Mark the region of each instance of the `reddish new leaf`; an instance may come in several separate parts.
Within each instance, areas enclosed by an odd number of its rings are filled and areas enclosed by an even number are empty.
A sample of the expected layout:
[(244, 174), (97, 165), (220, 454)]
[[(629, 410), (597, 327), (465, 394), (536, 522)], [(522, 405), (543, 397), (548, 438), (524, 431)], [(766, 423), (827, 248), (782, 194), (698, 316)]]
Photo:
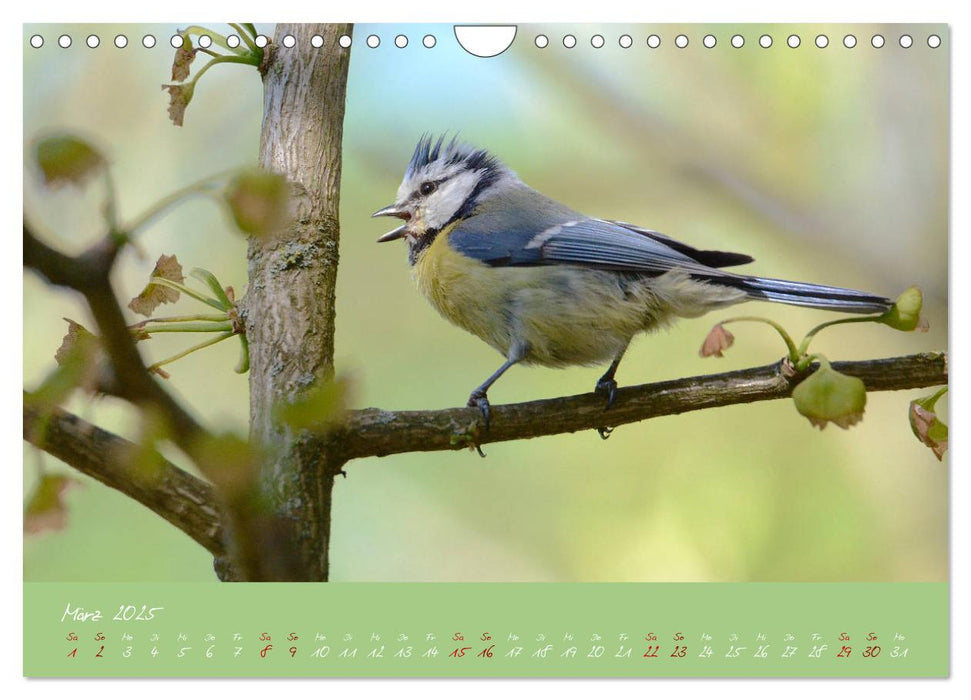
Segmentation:
[(169, 117), (175, 126), (183, 126), (184, 114), (186, 109), (193, 96), (194, 88), (194, 83), (189, 83), (182, 85), (162, 85), (162, 89), (168, 91), (170, 100), (168, 110)]
[(718, 324), (711, 329), (705, 339), (699, 353), (701, 357), (723, 357), (723, 352), (733, 345), (734, 337), (722, 324)]
[(940, 420), (935, 410), (936, 403), (947, 390), (943, 389), (934, 394), (910, 402), (909, 418), (912, 429), (916, 437), (931, 450), (940, 461), (948, 448), (949, 433), (947, 424)]
[(176, 51), (172, 67), (172, 80), (179, 82), (184, 81), (190, 75), (190, 67), (198, 50), (193, 48), (190, 38), (183, 36), (183, 44)]
[[(150, 282), (140, 294), (132, 299), (128, 306), (133, 312), (149, 317), (160, 304), (176, 302), (181, 294), (177, 290), (157, 283)], [(161, 255), (150, 277), (160, 277), (180, 284), (184, 282), (182, 267), (175, 256)]]

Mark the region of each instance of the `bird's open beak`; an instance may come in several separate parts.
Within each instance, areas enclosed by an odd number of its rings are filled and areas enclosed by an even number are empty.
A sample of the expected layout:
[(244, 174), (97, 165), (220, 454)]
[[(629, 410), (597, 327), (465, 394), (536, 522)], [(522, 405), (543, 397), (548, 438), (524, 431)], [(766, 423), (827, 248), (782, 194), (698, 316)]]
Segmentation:
[(385, 242), (403, 238), (406, 234), (407, 225), (402, 225), (383, 235), (377, 239), (377, 242)]
[[(377, 211), (372, 214), (372, 218), (376, 217), (387, 216), (397, 217), (406, 221), (411, 218), (411, 214), (395, 205), (388, 206)], [(406, 234), (407, 224), (399, 227), (385, 234), (376, 240), (379, 242), (385, 242), (395, 240), (404, 237)]]

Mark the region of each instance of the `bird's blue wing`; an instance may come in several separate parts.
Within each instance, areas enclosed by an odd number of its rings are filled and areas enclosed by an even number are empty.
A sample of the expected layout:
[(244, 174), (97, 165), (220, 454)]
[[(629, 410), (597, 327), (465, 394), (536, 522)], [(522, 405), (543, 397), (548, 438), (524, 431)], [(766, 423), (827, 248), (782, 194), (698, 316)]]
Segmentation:
[[(699, 251), (652, 231), (583, 216), (537, 194), (527, 204), (515, 197), (490, 211), (483, 211), (459, 223), (449, 234), (450, 245), (463, 254), (493, 266), (515, 266), (569, 264), (621, 271), (660, 274), (675, 268), (708, 277), (732, 276), (712, 269), (719, 264), (737, 264), (752, 260), (747, 256), (709, 251)], [(705, 256), (728, 256), (708, 261)]]
[(744, 254), (714, 250), (701, 250), (665, 235), (657, 231), (642, 228), (632, 224), (618, 221), (609, 221), (609, 223), (617, 225), (631, 231), (647, 236), (676, 250), (705, 265), (718, 268), (746, 264), (753, 262), (754, 258)]
[(741, 254), (699, 250), (655, 232), (630, 225), (586, 217), (534, 192), (527, 196), (520, 192), (501, 201), (489, 200), (493, 207), (477, 210), (474, 215), (460, 222), (448, 235), (449, 244), (463, 254), (496, 267), (567, 264), (623, 272), (657, 275), (680, 268), (696, 279), (711, 281), (746, 291), (747, 297), (810, 307), (860, 313), (883, 313), (894, 304), (892, 300), (856, 290), (734, 274), (717, 268), (751, 261), (750, 257)]

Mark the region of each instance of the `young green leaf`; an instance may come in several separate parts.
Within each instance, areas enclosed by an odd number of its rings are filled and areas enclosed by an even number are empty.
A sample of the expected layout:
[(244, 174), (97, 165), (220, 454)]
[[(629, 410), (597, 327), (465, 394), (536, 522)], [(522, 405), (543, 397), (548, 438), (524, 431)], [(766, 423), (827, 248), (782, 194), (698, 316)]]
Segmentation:
[(260, 236), (268, 236), (285, 229), (290, 219), (290, 207), (289, 186), (286, 178), (278, 174), (261, 171), (249, 171), (238, 174), (230, 183), (225, 196), (236, 224), (240, 230), (249, 235)]
[(115, 448), (110, 458), (116, 462), (125, 465), (129, 472), (131, 479), (135, 482), (148, 485), (158, 481), (163, 475), (164, 459), (157, 450), (159, 444), (171, 438), (171, 426), (163, 411), (147, 406), (140, 414), (140, 429), (136, 440)]
[(37, 142), (35, 156), (45, 182), (49, 187), (56, 187), (63, 184), (83, 185), (86, 180), (106, 167), (106, 160), (96, 149), (87, 142), (74, 136), (63, 135), (46, 138)]
[(346, 408), (350, 381), (340, 377), (336, 379), (320, 382), (294, 401), (278, 405), (275, 412), (278, 420), (287, 424), (295, 430), (325, 430), (340, 419)]
[(250, 369), (250, 358), (248, 340), (245, 333), (239, 333), (238, 337), (240, 341), (240, 345), (239, 358), (234, 370), (237, 374), (245, 374)]
[(918, 329), (926, 331), (926, 323), (920, 317), (922, 306), (922, 292), (918, 287), (912, 286), (903, 292), (897, 299), (893, 307), (877, 320), (893, 328), (903, 331), (911, 331)]
[[(180, 296), (178, 291), (167, 286), (150, 282), (139, 295), (133, 298), (129, 303), (128, 307), (134, 312), (149, 317), (160, 304), (176, 302)], [(163, 278), (180, 284), (185, 281), (182, 268), (175, 255), (162, 255), (157, 262), (150, 278)]]
[(202, 471), (216, 486), (224, 497), (230, 499), (245, 494), (250, 490), (256, 479), (261, 456), (253, 444), (231, 433), (206, 435), (195, 444), (193, 452), (196, 461)]
[(228, 290), (223, 288), (214, 274), (207, 270), (202, 268), (194, 268), (190, 271), (189, 275), (207, 285), (217, 300), (225, 305), (226, 310), (232, 308), (234, 304), (233, 300), (228, 296)]
[(825, 359), (819, 357), (821, 367), (792, 390), (792, 396), (797, 410), (815, 426), (823, 430), (830, 421), (845, 430), (862, 419), (866, 403), (866, 392), (864, 382), (858, 378), (842, 374), (833, 369)]
[(62, 530), (66, 523), (67, 510), (63, 497), (68, 488), (79, 483), (75, 479), (62, 475), (43, 475), (28, 498), (25, 507), (23, 525), (25, 533), (34, 534), (47, 530)]

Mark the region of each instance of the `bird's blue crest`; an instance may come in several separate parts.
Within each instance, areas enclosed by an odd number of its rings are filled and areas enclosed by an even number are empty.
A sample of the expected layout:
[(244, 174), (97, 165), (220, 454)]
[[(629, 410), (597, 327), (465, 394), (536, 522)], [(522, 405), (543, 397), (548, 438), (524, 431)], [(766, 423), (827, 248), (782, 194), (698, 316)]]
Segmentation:
[(419, 139), (406, 172), (406, 178), (433, 162), (441, 160), (445, 165), (464, 162), (470, 170), (497, 170), (500, 165), (499, 161), (487, 151), (459, 141), (457, 135), (446, 142), (447, 134), (443, 134), (436, 139), (430, 134), (425, 134)]

